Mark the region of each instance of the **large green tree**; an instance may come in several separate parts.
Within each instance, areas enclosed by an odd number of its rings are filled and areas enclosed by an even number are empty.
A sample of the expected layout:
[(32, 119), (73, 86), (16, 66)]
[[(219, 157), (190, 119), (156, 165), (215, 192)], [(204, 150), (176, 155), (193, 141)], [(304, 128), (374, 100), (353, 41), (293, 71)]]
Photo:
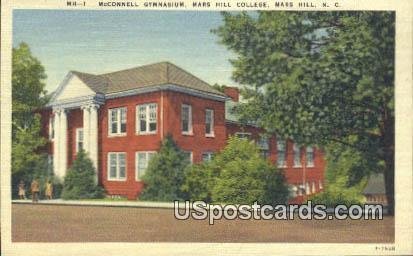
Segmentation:
[(17, 130), (31, 125), (34, 120), (33, 112), (44, 106), (48, 102), (48, 97), (46, 96), (45, 83), (46, 76), (44, 68), (38, 59), (34, 56), (32, 54), (29, 47), (26, 43), (20, 43), (17, 47), (12, 49), (12, 110), (13, 132), (13, 136), (15, 135)]
[(250, 101), (239, 108), (239, 112), (243, 114), (243, 119), (254, 121), (271, 131), (303, 143), (326, 145), (332, 142), (340, 143), (363, 153), (372, 164), (379, 161), (383, 163), (386, 182), (386, 192), (391, 214), (394, 209), (394, 55), (395, 17), (394, 12), (260, 12), (250, 15), (246, 13), (223, 14), (224, 24), (215, 31), (223, 43), (238, 56), (231, 61), (234, 68), (233, 79), (245, 87), (244, 96)]
[(23, 43), (12, 50), (12, 178), (13, 188), (16, 188), (18, 181), (23, 180), (29, 184), (30, 180), (34, 178), (51, 178), (52, 172), (47, 165), (47, 156), (41, 153), (41, 149), (46, 145), (46, 140), (41, 136), (40, 131), (41, 127), (39, 114), (34, 114), (36, 110), (44, 106), (47, 100), (44, 80), (46, 76), (44, 69), (39, 60), (33, 56), (27, 44)]

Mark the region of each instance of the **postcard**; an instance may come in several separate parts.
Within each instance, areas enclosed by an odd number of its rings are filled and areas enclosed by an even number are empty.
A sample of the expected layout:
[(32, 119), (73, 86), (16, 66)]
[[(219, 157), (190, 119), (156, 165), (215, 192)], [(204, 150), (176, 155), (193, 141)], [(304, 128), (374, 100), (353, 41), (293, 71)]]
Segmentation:
[(106, 0), (24, 1), (6, 1), (1, 3), (1, 249), (3, 255), (271, 255), (413, 255), (412, 186), (412, 6), (408, 1), (387, 1), (303, 0), (282, 1), (266, 0), (166, 0), (146, 1)]

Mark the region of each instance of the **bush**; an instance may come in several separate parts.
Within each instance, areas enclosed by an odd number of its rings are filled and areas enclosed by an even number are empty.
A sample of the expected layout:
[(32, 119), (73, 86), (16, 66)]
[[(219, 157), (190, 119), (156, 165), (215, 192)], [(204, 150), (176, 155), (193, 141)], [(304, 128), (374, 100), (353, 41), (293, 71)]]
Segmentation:
[(324, 204), (330, 207), (333, 207), (339, 204), (343, 204), (347, 205), (354, 204), (362, 204), (364, 200), (362, 192), (367, 183), (368, 176), (376, 171), (381, 169), (381, 163), (371, 159), (371, 156), (365, 155), (361, 152), (337, 143), (333, 143), (326, 147), (326, 162), (327, 162), (325, 174), (326, 182), (325, 190), (323, 192), (308, 198), (315, 203)]
[(182, 191), (186, 200), (198, 201), (199, 200), (209, 203), (211, 202), (211, 192), (215, 183), (215, 179), (219, 176), (220, 169), (215, 166), (213, 162), (203, 162), (198, 164), (192, 165), (186, 168), (184, 176), (185, 177), (184, 182), (181, 188)]
[(157, 201), (172, 201), (182, 199), (184, 196), (180, 189), (182, 185), (184, 177), (184, 171), (190, 163), (183, 151), (178, 148), (171, 135), (169, 135), (162, 141), (159, 153), (152, 158), (149, 163), (146, 172), (143, 176), (142, 179), (145, 184), (145, 188), (139, 198), (142, 200)]
[(72, 166), (68, 171), (65, 177), (64, 181), (62, 194), (62, 198), (67, 200), (70, 199), (84, 199), (103, 198), (104, 194), (104, 190), (96, 184), (96, 171), (91, 160), (83, 150), (78, 152), (78, 153), (74, 162)]
[(255, 202), (271, 204), (282, 203), (286, 202), (288, 195), (288, 188), (285, 184), (283, 174), (272, 165), (268, 160), (264, 159), (260, 156), (259, 149), (251, 142), (235, 137), (230, 137), (228, 141), (228, 145), (219, 153), (215, 156), (211, 162), (195, 165), (190, 169), (186, 173), (185, 181), (182, 187), (183, 191), (187, 193), (189, 199), (194, 200), (206, 200), (207, 202), (224, 203), (251, 204)]

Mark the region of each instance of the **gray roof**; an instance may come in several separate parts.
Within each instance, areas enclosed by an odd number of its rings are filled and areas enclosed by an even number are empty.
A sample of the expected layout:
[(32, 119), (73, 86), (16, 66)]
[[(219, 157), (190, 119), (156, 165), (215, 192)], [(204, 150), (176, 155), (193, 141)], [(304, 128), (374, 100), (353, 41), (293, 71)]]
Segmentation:
[(226, 96), (225, 94), (215, 89), (207, 83), (198, 78), (177, 66), (168, 62), (157, 63), (124, 70), (98, 75), (84, 73), (76, 71), (70, 71), (74, 74), (95, 92), (100, 93), (107, 94), (160, 85), (171, 84), (177, 85), (186, 88), (193, 89), (222, 96)]
[(370, 175), (368, 182), (364, 190), (363, 189), (363, 194), (385, 194), (385, 188), (384, 175), (382, 174), (374, 174)]

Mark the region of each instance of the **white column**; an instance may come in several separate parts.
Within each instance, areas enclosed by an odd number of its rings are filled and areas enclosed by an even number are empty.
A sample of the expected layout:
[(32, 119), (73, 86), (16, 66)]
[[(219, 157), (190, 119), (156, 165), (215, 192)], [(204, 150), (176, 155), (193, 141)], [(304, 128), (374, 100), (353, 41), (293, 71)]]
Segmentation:
[(59, 173), (61, 177), (64, 177), (66, 173), (67, 167), (67, 114), (64, 108), (61, 112), (60, 117), (60, 134), (59, 145), (60, 143), (59, 152), (60, 159), (59, 162), (59, 167), (60, 171)]
[(83, 114), (83, 147), (86, 153), (90, 151), (89, 147), (90, 135), (90, 109), (88, 105), (84, 106), (82, 106)]
[(90, 157), (96, 169), (96, 180), (97, 182), (98, 172), (98, 111), (99, 105), (93, 104), (90, 109), (90, 123), (89, 130), (90, 128), (89, 147)]
[(56, 109), (54, 111), (53, 109), (54, 115), (54, 132), (53, 151), (53, 170), (55, 175), (60, 178), (61, 177), (59, 172), (60, 170), (59, 163), (60, 157), (59, 153), (60, 143), (60, 110)]

